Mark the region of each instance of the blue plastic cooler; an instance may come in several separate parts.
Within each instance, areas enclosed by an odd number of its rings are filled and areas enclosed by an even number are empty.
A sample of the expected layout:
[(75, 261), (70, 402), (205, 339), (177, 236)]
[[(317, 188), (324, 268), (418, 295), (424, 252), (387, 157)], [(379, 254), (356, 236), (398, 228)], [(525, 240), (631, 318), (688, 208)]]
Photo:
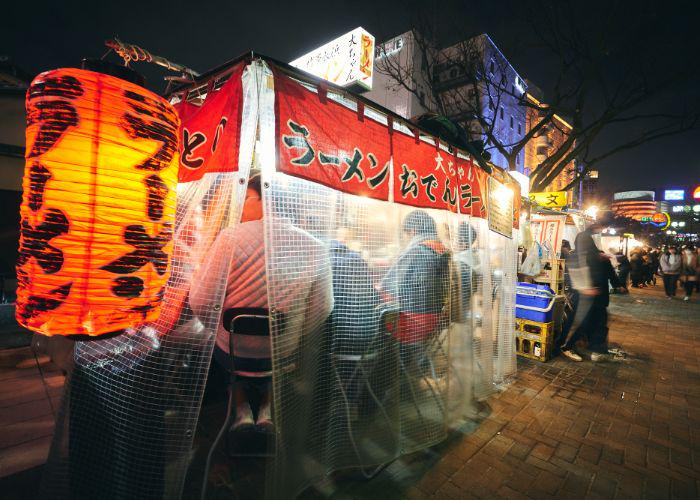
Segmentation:
[(556, 296), (552, 289), (546, 285), (540, 285), (520, 282), (517, 286), (516, 297), (516, 317), (522, 319), (544, 323), (552, 322), (554, 300)]

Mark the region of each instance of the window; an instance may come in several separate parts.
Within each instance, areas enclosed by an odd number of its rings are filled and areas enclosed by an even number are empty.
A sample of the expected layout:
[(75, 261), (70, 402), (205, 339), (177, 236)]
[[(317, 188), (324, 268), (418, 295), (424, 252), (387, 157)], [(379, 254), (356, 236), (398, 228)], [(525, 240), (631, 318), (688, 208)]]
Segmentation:
[(502, 107), (500, 109), (500, 118), (503, 119), (504, 119), (504, 111)]
[(548, 152), (548, 150), (547, 146), (538, 146), (536, 150), (536, 153), (537, 155), (546, 156)]
[(518, 134), (521, 135), (522, 133), (522, 127), (520, 123), (518, 123), (518, 127), (517, 128), (518, 130)]
[(510, 121), (510, 128), (513, 129), (514, 127), (514, 118), (511, 114)]
[(491, 58), (489, 71), (493, 76), (495, 69), (495, 61), (492, 59)]
[(514, 85), (511, 85), (511, 94), (514, 95), (515, 95), (515, 89)]
[(495, 109), (494, 106), (493, 102), (490, 99), (489, 102), (489, 109), (493, 111)]

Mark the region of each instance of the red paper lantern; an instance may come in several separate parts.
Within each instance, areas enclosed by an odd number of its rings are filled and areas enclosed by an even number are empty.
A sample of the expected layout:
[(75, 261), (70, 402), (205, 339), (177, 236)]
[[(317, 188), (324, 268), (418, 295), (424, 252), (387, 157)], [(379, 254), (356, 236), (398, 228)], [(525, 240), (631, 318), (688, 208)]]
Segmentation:
[(111, 76), (79, 69), (60, 69), (41, 74), (32, 83), (27, 94), (27, 142), (18, 267), (17, 320), (26, 327), (43, 335), (98, 336), (157, 319), (169, 268), (175, 212), (178, 155), (177, 143), (179, 120), (177, 114), (168, 102), (142, 87)]

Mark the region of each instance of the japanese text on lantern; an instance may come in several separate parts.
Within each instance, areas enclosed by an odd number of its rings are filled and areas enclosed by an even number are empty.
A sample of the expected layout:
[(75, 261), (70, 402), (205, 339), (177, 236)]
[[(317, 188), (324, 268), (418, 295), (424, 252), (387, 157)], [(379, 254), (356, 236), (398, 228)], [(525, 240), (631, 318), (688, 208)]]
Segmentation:
[(156, 319), (169, 273), (169, 256), (173, 230), (177, 168), (177, 115), (166, 101), (140, 87), (116, 78), (84, 70), (64, 69), (44, 73), (35, 79), (27, 94), (27, 153), (18, 268), (17, 319), (24, 326), (45, 335), (96, 336), (124, 329), (137, 323)]

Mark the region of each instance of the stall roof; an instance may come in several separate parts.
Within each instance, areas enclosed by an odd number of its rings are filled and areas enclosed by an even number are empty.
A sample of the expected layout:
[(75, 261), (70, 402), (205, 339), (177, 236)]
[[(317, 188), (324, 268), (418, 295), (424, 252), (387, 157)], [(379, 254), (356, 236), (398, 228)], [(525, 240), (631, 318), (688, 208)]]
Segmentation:
[[(356, 93), (313, 75), (269, 56), (251, 51), (243, 54), (203, 73), (190, 82), (179, 86), (167, 93), (168, 97), (204, 87), (211, 80), (225, 76), (235, 65), (243, 61), (251, 61), (255, 59), (260, 59), (271, 63), (283, 72), (296, 79), (317, 86), (322, 86), (345, 97), (347, 96), (391, 118), (395, 121), (404, 123), (411, 128), (417, 129), (424, 136), (435, 137), (430, 132), (392, 111)], [(490, 163), (485, 162), (477, 156), (464, 151), (448, 141), (440, 138), (440, 141), (461, 152), (473, 160), (481, 169), (507, 183), (518, 183), (501, 169)]]

